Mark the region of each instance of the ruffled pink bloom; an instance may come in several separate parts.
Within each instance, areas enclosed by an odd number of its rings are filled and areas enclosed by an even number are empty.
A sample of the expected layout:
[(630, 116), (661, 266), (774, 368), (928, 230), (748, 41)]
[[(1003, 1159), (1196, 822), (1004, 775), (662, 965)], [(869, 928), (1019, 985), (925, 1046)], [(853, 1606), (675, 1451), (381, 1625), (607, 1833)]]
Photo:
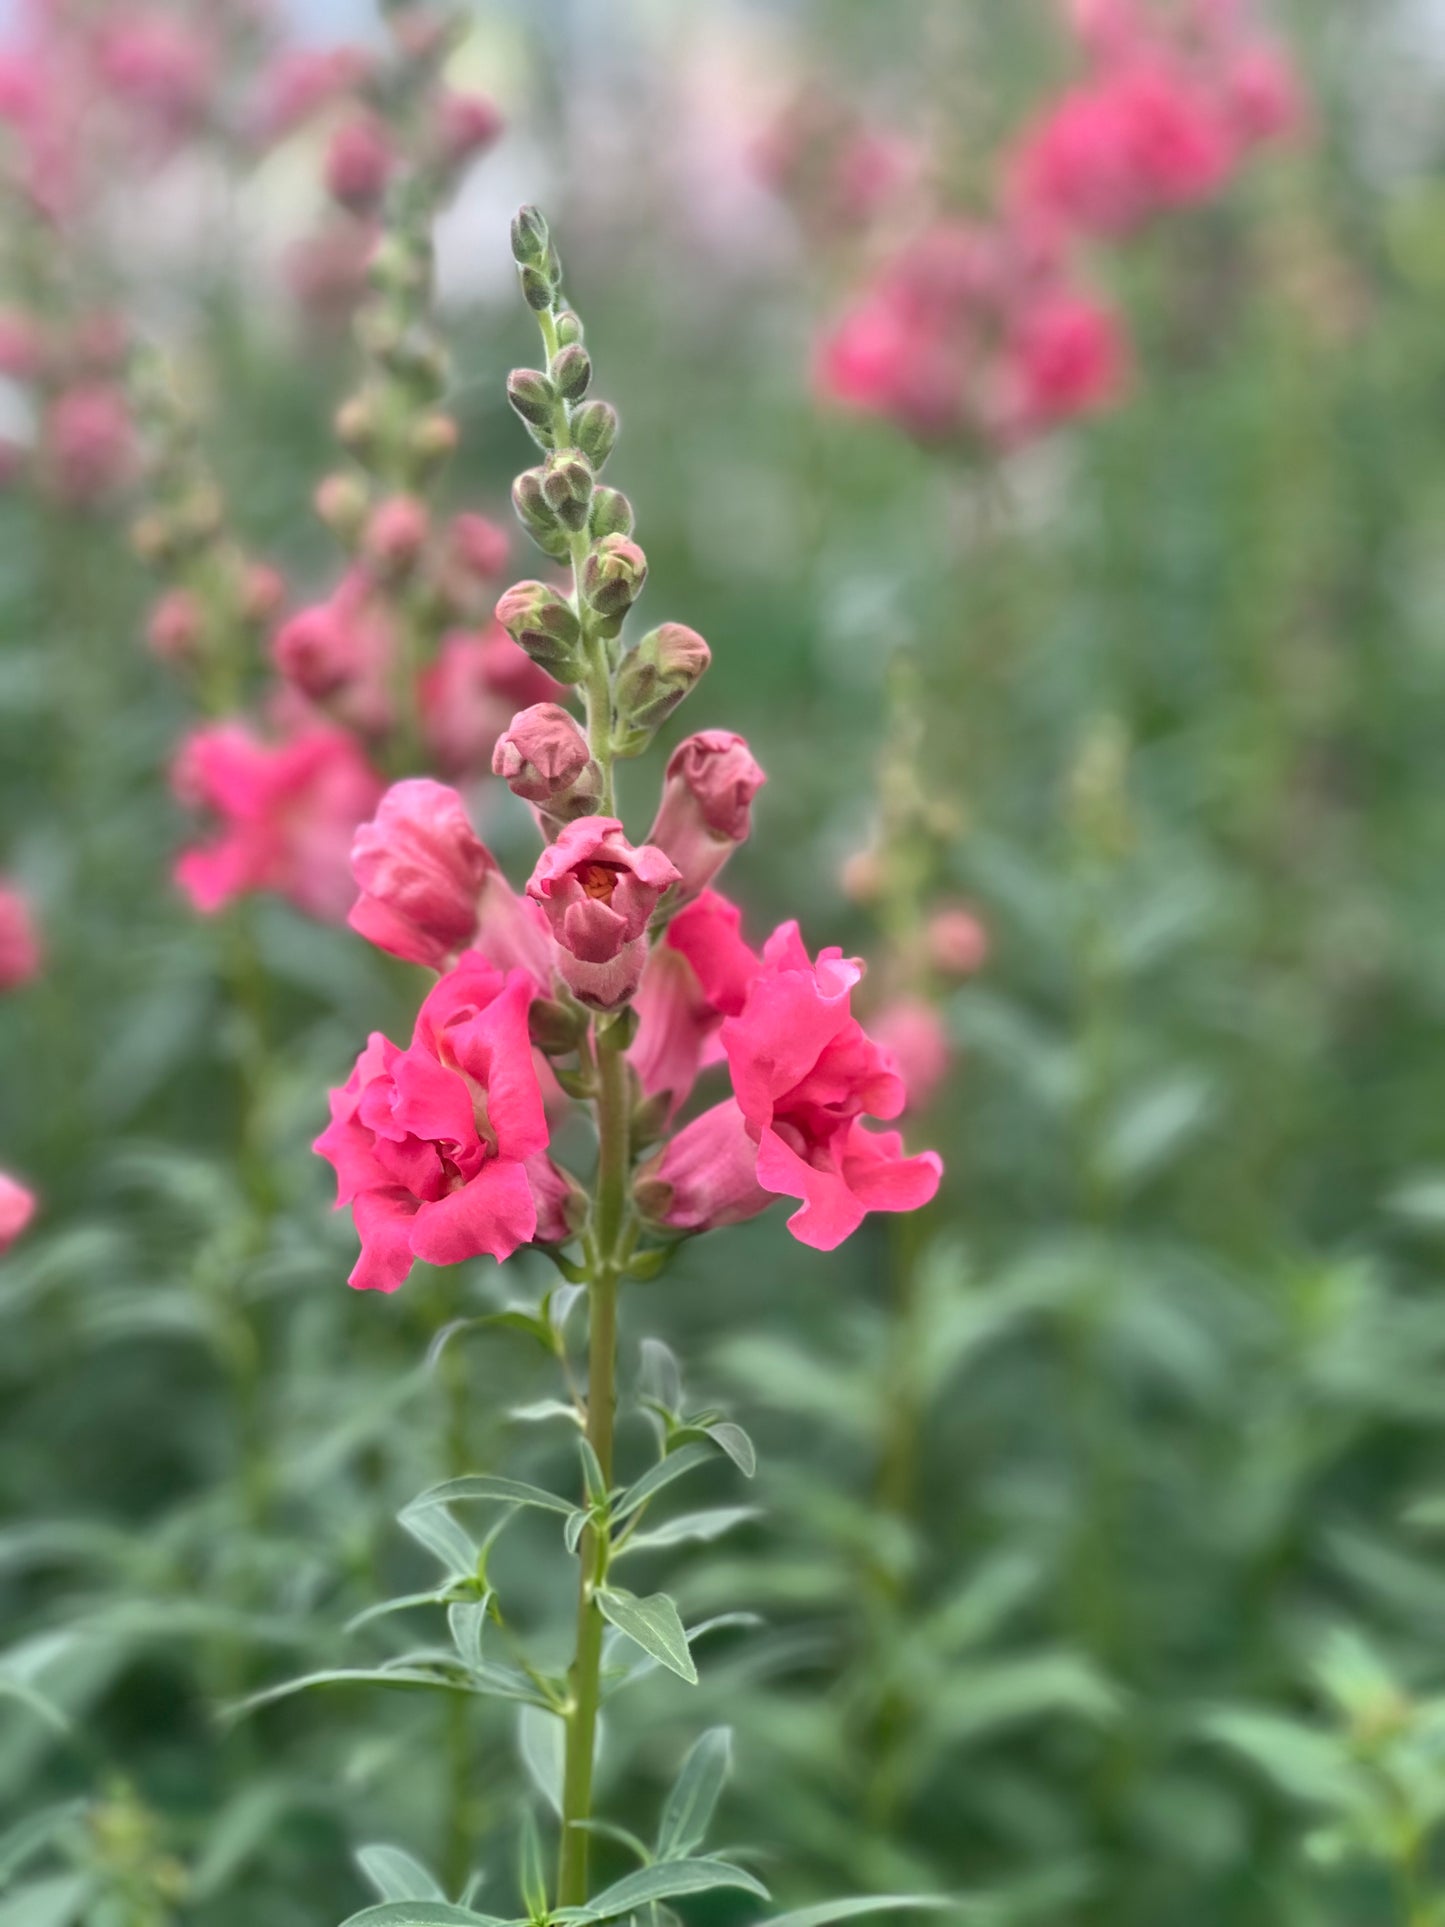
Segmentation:
[(948, 1074), (953, 1053), (947, 1029), (936, 1007), (921, 998), (903, 997), (885, 1006), (872, 1021), (871, 1030), (874, 1040), (893, 1056), (906, 1088), (908, 1107), (918, 1110), (926, 1109)]
[(704, 730), (682, 741), (668, 759), (660, 808), (649, 835), (649, 842), (666, 853), (681, 873), (680, 896), (693, 897), (707, 887), (735, 849), (750, 834), (752, 801), (767, 778), (742, 737), (724, 730)]
[(893, 1057), (868, 1037), (850, 1010), (851, 993), (863, 967), (829, 948), (812, 963), (793, 922), (780, 927), (765, 946), (762, 970), (751, 986), (741, 1014), (724, 1020), (722, 1039), (738, 1104), (758, 1152), (756, 1176), (763, 1189), (802, 1200), (788, 1227), (799, 1241), (819, 1249), (832, 1249), (853, 1233), (869, 1210), (901, 1211), (919, 1208), (935, 1196), (943, 1167), (934, 1152), (904, 1158), (898, 1133), (870, 1133), (861, 1122), (864, 1115), (890, 1120), (905, 1108), (906, 1088)]
[(343, 922), (355, 896), (349, 859), (353, 834), (379, 801), (383, 786), (351, 737), (338, 730), (312, 726), (275, 745), (261, 740), (244, 723), (229, 722), (197, 730), (184, 742), (173, 769), (173, 788), (181, 802), (217, 815), (221, 831), (212, 840), (182, 854), (175, 867), (175, 879), (197, 910), (210, 915), (244, 894), (263, 890), (280, 894), (306, 913), (328, 921)]
[(28, 899), (16, 888), (0, 881), (0, 992), (12, 991), (34, 978), (41, 968), (43, 955), (38, 929)]
[(541, 703), (565, 700), (566, 690), (533, 664), (524, 651), (497, 624), (482, 633), (454, 632), (445, 638), (437, 658), (422, 675), (421, 690), (423, 725), (429, 750), (443, 773), (459, 779), (489, 772), (496, 744), (516, 711)]
[[(339, 1208), (350, 1204), (363, 1249), (349, 1281), (357, 1289), (395, 1290), (417, 1260), (449, 1266), (486, 1254), (502, 1262), (538, 1233), (538, 1206), (527, 1164), (546, 1150), (548, 1131), (528, 1033), (528, 1013), (535, 987), (521, 971), (505, 975), (471, 951), (439, 982), (421, 1006), (411, 1044), (404, 1050), (374, 1032), (345, 1087), (331, 1093), (331, 1123), (314, 1147), (337, 1171)], [(550, 1181), (545, 1179), (549, 1214), (556, 1216)]]
[(7, 1252), (29, 1226), (37, 1207), (37, 1198), (31, 1190), (9, 1174), (0, 1170), (0, 1256)]
[(389, 954), (442, 972), (477, 938), (480, 890), (496, 863), (474, 830), (458, 792), (424, 777), (395, 783), (383, 797), (374, 818), (358, 828), (351, 850), (351, 869), (361, 894), (347, 917), (352, 928)]
[(593, 815), (569, 823), (539, 859), (527, 887), (527, 895), (544, 910), (557, 947), (558, 969), (565, 983), (585, 1003), (602, 1010), (616, 1009), (636, 992), (647, 957), (646, 928), (663, 894), (680, 880), (678, 871), (664, 853), (646, 844), (633, 848), (617, 820)]
[(673, 917), (650, 953), (634, 1002), (639, 1027), (628, 1056), (647, 1097), (669, 1094), (672, 1114), (686, 1101), (702, 1068), (721, 1060), (720, 1030), (724, 1017), (739, 1015), (762, 961), (741, 937), (739, 909), (716, 891), (708, 891)]
[(634, 1192), (640, 1212), (652, 1224), (677, 1231), (699, 1232), (742, 1222), (757, 1216), (775, 1201), (775, 1193), (765, 1190), (757, 1180), (758, 1149), (735, 1100), (729, 1098), (701, 1114), (664, 1146), (639, 1172)]
[(132, 475), (136, 457), (134, 429), (124, 392), (109, 381), (80, 382), (58, 395), (47, 414), (42, 431), (44, 461), (55, 491), (66, 501), (81, 506), (92, 504), (122, 486)]

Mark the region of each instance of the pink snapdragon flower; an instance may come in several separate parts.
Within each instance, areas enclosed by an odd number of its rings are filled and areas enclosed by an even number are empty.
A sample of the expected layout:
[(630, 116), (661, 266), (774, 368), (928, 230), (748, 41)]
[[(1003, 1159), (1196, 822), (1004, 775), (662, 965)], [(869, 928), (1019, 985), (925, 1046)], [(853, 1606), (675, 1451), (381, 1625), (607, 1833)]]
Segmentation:
[(332, 134), (324, 160), (324, 177), (328, 192), (342, 206), (355, 215), (369, 215), (379, 209), (396, 166), (396, 154), (385, 126), (369, 114), (360, 114), (342, 123)]
[(478, 158), (497, 141), (503, 130), (503, 118), (495, 103), (486, 96), (444, 89), (434, 108), (435, 122), (434, 136), (440, 160), (445, 167), (458, 170)]
[(264, 141), (276, 140), (295, 130), (315, 114), (357, 90), (373, 64), (372, 55), (359, 48), (344, 45), (330, 48), (292, 48), (279, 55), (263, 77), (256, 121), (258, 136)]
[(477, 936), (480, 890), (496, 863), (475, 832), (458, 793), (427, 778), (397, 782), (385, 794), (374, 817), (358, 829), (351, 849), (351, 868), (361, 894), (347, 917), (351, 927), (389, 954), (440, 971), (449, 968)]
[(133, 473), (137, 454), (134, 429), (124, 391), (114, 383), (99, 380), (80, 382), (60, 393), (48, 410), (42, 428), (42, 451), (47, 473), (55, 491), (64, 501), (79, 506), (90, 506), (126, 483)]
[(283, 680), (309, 702), (318, 705), (336, 720), (370, 739), (384, 734), (392, 723), (394, 706), (391, 677), (396, 645), (392, 626), (367, 572), (351, 568), (325, 600), (297, 611), (278, 628), (271, 643), (272, 660)]
[(694, 897), (706, 888), (751, 829), (751, 802), (767, 779), (742, 736), (723, 730), (704, 730), (682, 741), (667, 762), (660, 808), (647, 840), (666, 853), (680, 872), (679, 896)]
[(0, 880), (0, 992), (13, 991), (33, 979), (41, 969), (43, 953), (37, 925), (28, 900), (19, 889)]
[(37, 1207), (37, 1198), (30, 1189), (6, 1172), (0, 1170), (0, 1256), (8, 1251), (30, 1225)]
[(566, 690), (537, 666), (499, 625), (493, 624), (482, 632), (456, 631), (445, 637), (435, 661), (423, 672), (420, 693), (423, 728), (429, 750), (442, 774), (461, 779), (489, 772), (496, 745), (515, 712), (538, 704), (565, 700)]
[(627, 1002), (637, 989), (647, 958), (646, 928), (663, 895), (680, 881), (680, 873), (664, 853), (648, 844), (635, 847), (628, 842), (619, 820), (591, 815), (567, 824), (538, 860), (526, 892), (544, 910), (556, 944), (559, 974), (577, 997), (595, 1009), (612, 1010)]
[(832, 1249), (853, 1233), (869, 1210), (904, 1211), (921, 1207), (936, 1194), (943, 1166), (934, 1152), (905, 1158), (898, 1133), (868, 1131), (861, 1118), (893, 1119), (905, 1108), (906, 1088), (893, 1057), (871, 1039), (851, 1013), (851, 991), (862, 975), (862, 966), (829, 948), (810, 961), (794, 922), (781, 926), (764, 947), (763, 968), (751, 986), (741, 1013), (724, 1021), (721, 1033), (736, 1099), (749, 1136), (758, 1148), (756, 1176), (763, 1189), (802, 1200), (788, 1227), (799, 1241), (819, 1249)]
[(750, 987), (762, 967), (759, 955), (742, 939), (739, 909), (717, 891), (708, 891), (673, 917), (650, 953), (634, 1002), (639, 1027), (628, 1056), (647, 1097), (668, 1093), (673, 1114), (689, 1097), (701, 1069), (723, 1060), (720, 1033), (723, 1018), (740, 1014)]
[[(362, 1249), (349, 1281), (357, 1289), (396, 1290), (418, 1259), (442, 1266), (484, 1255), (503, 1261), (538, 1234), (538, 1203), (528, 1165), (545, 1153), (549, 1134), (527, 1028), (534, 986), (524, 972), (503, 973), (474, 951), (438, 982), (421, 1007), (410, 1046), (403, 1050), (374, 1032), (345, 1086), (331, 1093), (331, 1123), (313, 1147), (338, 1174), (338, 1208), (351, 1205)], [(547, 1171), (537, 1170), (551, 1229), (560, 1216), (555, 1184)]]
[(175, 866), (175, 879), (197, 910), (210, 915), (240, 896), (257, 891), (277, 892), (308, 914), (329, 921), (343, 922), (354, 896), (349, 859), (352, 836), (380, 799), (382, 784), (351, 737), (330, 727), (308, 727), (278, 744), (262, 740), (243, 722), (229, 722), (198, 729), (183, 744), (172, 771), (177, 799), (220, 818), (219, 834), (182, 855)]
[(1119, 399), (1127, 380), (1128, 350), (1118, 320), (1108, 308), (1087, 296), (1063, 292), (1040, 300), (1024, 310), (1009, 346), (1003, 392), (1017, 410), (1012, 424), (1015, 432), (1025, 432), (1107, 407)]
[(775, 1193), (763, 1188), (757, 1179), (758, 1149), (735, 1099), (728, 1098), (704, 1112), (668, 1141), (639, 1171), (633, 1190), (638, 1209), (649, 1223), (663, 1229), (695, 1233), (743, 1222), (760, 1214), (775, 1202)]
[(129, 8), (104, 25), (98, 47), (98, 76), (116, 95), (130, 102), (146, 119), (150, 130), (173, 136), (201, 122), (216, 85), (220, 49), (212, 38), (176, 15), (156, 9)]
[(963, 903), (940, 906), (929, 918), (926, 935), (929, 958), (934, 967), (945, 975), (962, 978), (973, 975), (982, 969), (988, 958), (990, 946), (988, 930), (977, 914)]

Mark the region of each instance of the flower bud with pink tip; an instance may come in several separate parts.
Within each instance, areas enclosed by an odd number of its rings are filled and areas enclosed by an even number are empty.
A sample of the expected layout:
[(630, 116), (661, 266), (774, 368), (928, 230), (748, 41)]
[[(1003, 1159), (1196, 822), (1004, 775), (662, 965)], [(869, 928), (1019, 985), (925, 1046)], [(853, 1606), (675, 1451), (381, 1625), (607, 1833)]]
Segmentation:
[(41, 969), (42, 951), (38, 930), (28, 900), (18, 889), (0, 880), (0, 992), (14, 990), (33, 979)]
[(0, 1171), (0, 1256), (7, 1252), (24, 1232), (33, 1218), (37, 1205), (36, 1196), (29, 1188), (7, 1173)]
[(458, 169), (478, 157), (496, 142), (503, 129), (502, 116), (494, 103), (484, 95), (448, 91), (443, 93), (435, 108), (435, 135), (442, 164), (447, 168)]
[(644, 748), (652, 735), (686, 698), (710, 665), (710, 647), (699, 634), (682, 624), (667, 623), (648, 633), (624, 659), (617, 676), (616, 703), (620, 723), (638, 749)]
[(393, 579), (405, 576), (415, 567), (427, 542), (430, 519), (425, 504), (411, 496), (396, 496), (380, 504), (369, 517), (362, 540), (363, 555), (369, 568), (381, 578)]
[(750, 831), (752, 800), (767, 779), (741, 736), (722, 730), (706, 730), (687, 739), (675, 749), (667, 764), (662, 799), (648, 841), (666, 852), (681, 873), (679, 900), (690, 899), (704, 890)]
[(925, 1111), (946, 1079), (954, 1055), (944, 1020), (934, 1005), (919, 997), (901, 997), (886, 1005), (871, 1021), (870, 1036), (887, 1051), (891, 1052), (905, 1088), (909, 1107)]
[(395, 167), (396, 155), (385, 129), (371, 116), (362, 116), (343, 123), (331, 137), (324, 163), (324, 178), (328, 192), (342, 206), (358, 216), (374, 213), (381, 203)]
[(583, 1003), (603, 1011), (615, 1010), (630, 1000), (638, 985), (647, 959), (646, 928), (664, 893), (680, 881), (680, 874), (665, 853), (649, 845), (631, 846), (617, 820), (591, 815), (568, 825), (539, 859), (526, 892), (544, 910), (557, 947), (557, 964), (561, 978)]
[(974, 975), (984, 966), (989, 953), (989, 939), (986, 927), (972, 911), (961, 903), (940, 908), (930, 917), (927, 928), (927, 942), (930, 959), (936, 969), (948, 976), (962, 978)]
[(602, 774), (577, 723), (567, 711), (554, 703), (540, 703), (519, 712), (499, 740), (493, 756), (493, 773), (503, 779), (517, 796), (534, 805), (544, 816), (563, 822), (594, 812), (602, 792)]
[(197, 598), (188, 590), (177, 588), (166, 592), (155, 605), (148, 620), (146, 635), (150, 651), (158, 660), (171, 664), (184, 664), (193, 660), (199, 648), (204, 628), (204, 616)]
[(458, 792), (424, 777), (394, 783), (383, 798), (373, 819), (359, 828), (352, 845), (352, 871), (361, 893), (348, 918), (351, 927), (391, 955), (441, 971), (449, 967), (477, 936), (480, 891), (496, 863), (474, 830)]

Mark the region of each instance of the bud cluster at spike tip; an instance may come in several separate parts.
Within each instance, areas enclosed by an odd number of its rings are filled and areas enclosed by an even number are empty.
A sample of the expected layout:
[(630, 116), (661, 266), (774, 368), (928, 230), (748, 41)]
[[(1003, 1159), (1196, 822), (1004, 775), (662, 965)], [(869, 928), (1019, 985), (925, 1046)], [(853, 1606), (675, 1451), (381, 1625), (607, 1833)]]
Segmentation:
[(814, 369), (824, 399), (890, 419), (917, 439), (1007, 451), (1055, 427), (1114, 405), (1128, 386), (1132, 356), (1124, 319), (1091, 287), (1082, 253), (1091, 240), (1118, 243), (1156, 216), (1217, 199), (1261, 147), (1295, 136), (1306, 120), (1299, 82), (1284, 51), (1249, 28), (1243, 8), (1071, 0), (1067, 18), (1087, 58), (1087, 76), (1033, 116), (1003, 155), (994, 208), (966, 219), (946, 212), (884, 253), (819, 343)]
[[(764, 773), (741, 736), (719, 727), (695, 731), (671, 751), (647, 840), (634, 841), (615, 806), (614, 764), (642, 753), (698, 684), (711, 659), (706, 641), (682, 623), (663, 622), (632, 643), (624, 631), (649, 575), (627, 498), (595, 480), (617, 439), (616, 411), (591, 393), (594, 371), (579, 317), (564, 295), (562, 262), (540, 213), (522, 208), (511, 236), (524, 298), (539, 318), (547, 366), (513, 372), (507, 395), (543, 459), (518, 478), (513, 497), (522, 526), (571, 579), (517, 581), (495, 602), (498, 627), (532, 669), (553, 679), (551, 695), (522, 702), (494, 739), (491, 770), (530, 810), (543, 846), (522, 889), (515, 888), (477, 834), (462, 795), (427, 776), (395, 784), (354, 838), (352, 928), (389, 953), (438, 973), (408, 1047), (375, 1035), (332, 1101), (332, 1123), (315, 1147), (337, 1170), (339, 1204), (352, 1207), (363, 1249), (352, 1284), (392, 1290), (418, 1257), (445, 1263), (596, 1236), (598, 1204), (551, 1158), (553, 1110), (597, 1098), (602, 1055), (620, 1053), (633, 1118), (624, 1196), (641, 1262), (681, 1237), (754, 1217), (780, 1196), (796, 1201), (789, 1228), (804, 1243), (831, 1250), (873, 1210), (914, 1210), (937, 1190), (941, 1166), (933, 1153), (906, 1156), (898, 1133), (865, 1123), (897, 1118), (906, 1078), (892, 1051), (867, 1033), (850, 1007), (863, 967), (832, 949), (810, 958), (794, 925), (784, 925), (759, 952), (743, 937), (741, 912), (714, 888), (718, 872), (749, 835)], [(734, 1094), (678, 1126), (706, 1069), (725, 1066)]]

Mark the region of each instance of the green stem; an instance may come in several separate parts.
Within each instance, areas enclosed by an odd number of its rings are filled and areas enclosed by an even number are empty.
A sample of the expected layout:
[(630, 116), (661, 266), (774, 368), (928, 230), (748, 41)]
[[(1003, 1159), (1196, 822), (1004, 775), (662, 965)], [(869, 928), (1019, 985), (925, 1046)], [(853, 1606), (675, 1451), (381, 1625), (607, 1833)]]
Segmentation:
[[(618, 1295), (624, 1250), (630, 1125), (624, 1034), (616, 1024), (597, 1029), (599, 1159), (591, 1236), (592, 1278), (589, 1293), (589, 1361), (587, 1435), (607, 1485), (612, 1482), (615, 1403)], [(576, 1907), (587, 1900), (589, 1834), (584, 1823), (591, 1819), (593, 1775), (599, 1705), (603, 1622), (594, 1593), (606, 1577), (608, 1533), (588, 1530), (581, 1543), (576, 1639), (569, 1681), (557, 1905)]]

